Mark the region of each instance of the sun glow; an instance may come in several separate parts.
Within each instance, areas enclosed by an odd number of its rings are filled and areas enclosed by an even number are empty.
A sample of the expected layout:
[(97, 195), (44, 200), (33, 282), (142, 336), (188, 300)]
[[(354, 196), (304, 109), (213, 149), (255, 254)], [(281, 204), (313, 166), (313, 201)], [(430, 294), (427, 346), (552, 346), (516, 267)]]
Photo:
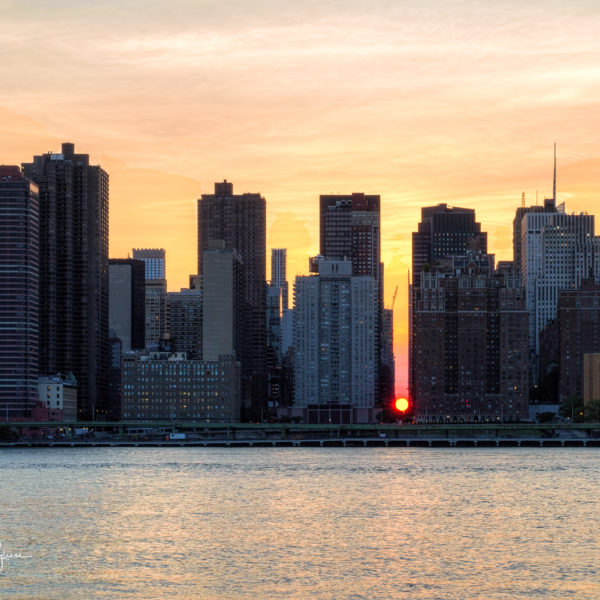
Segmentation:
[(409, 407), (409, 403), (407, 399), (405, 398), (398, 398), (395, 403), (395, 407), (397, 411), (401, 412), (405, 412), (407, 411)]

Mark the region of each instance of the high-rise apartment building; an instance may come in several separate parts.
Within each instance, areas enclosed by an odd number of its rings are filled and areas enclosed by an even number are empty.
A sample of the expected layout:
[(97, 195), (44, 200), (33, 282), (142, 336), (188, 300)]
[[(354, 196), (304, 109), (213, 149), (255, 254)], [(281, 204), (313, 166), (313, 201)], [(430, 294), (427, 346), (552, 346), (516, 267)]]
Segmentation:
[(381, 393), (387, 386), (387, 382), (381, 382), (383, 349), (382, 345), (383, 315), (383, 266), (381, 262), (380, 207), (380, 196), (361, 193), (354, 193), (345, 195), (320, 195), (320, 254), (327, 259), (350, 260), (352, 267), (352, 274), (356, 276), (371, 276), (375, 281), (377, 290), (375, 298), (376, 306), (375, 344), (377, 357), (374, 396), (376, 404), (382, 400)]
[(248, 379), (251, 375), (249, 368), (251, 364), (247, 355), (251, 347), (247, 335), (247, 323), (244, 299), (244, 277), (243, 266), (240, 256), (235, 250), (225, 248), (224, 241), (214, 240), (209, 244), (209, 249), (203, 252), (203, 298), (202, 355), (204, 361), (216, 361), (223, 355), (233, 355), (242, 364), (242, 377)]
[(475, 211), (471, 209), (455, 207), (450, 207), (446, 204), (421, 208), (421, 220), (418, 226), (418, 231), (412, 234), (412, 285), (418, 287), (420, 283), (421, 272), (440, 259), (455, 255), (463, 255), (468, 250), (487, 252), (487, 233), (481, 231), (481, 224), (475, 221)]
[(145, 267), (142, 261), (134, 259), (109, 259), (109, 330), (114, 331), (115, 336), (121, 339), (123, 351), (127, 352), (133, 349), (141, 350), (145, 349)]
[(377, 284), (374, 278), (369, 276), (352, 276), (352, 262), (322, 259), (319, 264), (319, 276), (296, 277), (294, 291), (295, 405), (299, 408), (306, 408), (310, 405), (348, 405), (353, 408), (370, 409), (374, 406), (375, 379), (377, 372), (376, 330), (377, 320)]
[(273, 370), (279, 368), (283, 357), (282, 348), (282, 316), (289, 310), (288, 301), (288, 283), (286, 279), (286, 249), (271, 249), (271, 279), (267, 288), (266, 305), (267, 339), (268, 349), (267, 362), (270, 380), (273, 375)]
[(109, 354), (108, 336), (108, 175), (100, 166), (90, 165), (88, 154), (76, 154), (72, 143), (63, 143), (61, 153), (49, 153), (33, 157), (33, 162), (23, 164), (24, 174), (39, 185), (40, 209), (40, 375), (73, 372), (78, 383), (78, 413), (80, 417), (103, 416), (107, 411)]
[(526, 214), (533, 213), (555, 213), (557, 211), (554, 199), (545, 199), (543, 205), (523, 206), (517, 208), (513, 222), (513, 263), (515, 268), (521, 270), (522, 268), (522, 257), (521, 253), (522, 249), (522, 228), (523, 218)]
[(600, 352), (600, 286), (591, 278), (583, 281), (581, 289), (573, 290), (563, 290), (559, 292), (557, 315), (559, 345), (559, 401), (563, 402), (574, 396), (584, 397), (584, 355)]
[(202, 290), (183, 288), (178, 292), (167, 292), (167, 330), (170, 335), (170, 339), (176, 352), (186, 352), (188, 359), (202, 359)]
[(248, 317), (247, 322), (251, 349), (242, 360), (242, 392), (245, 406), (249, 417), (259, 418), (263, 412), (266, 395), (266, 203), (264, 197), (257, 193), (234, 194), (232, 183), (224, 181), (215, 184), (214, 194), (203, 194), (198, 201), (198, 275), (204, 276), (204, 251), (208, 249), (211, 240), (223, 240), (226, 248), (237, 252), (242, 262), (244, 298)]
[(415, 386), (415, 355), (416, 333), (413, 308), (417, 300), (416, 296), (421, 285), (421, 279), (423, 272), (428, 272), (443, 259), (452, 256), (465, 255), (468, 250), (487, 253), (487, 233), (481, 231), (481, 224), (475, 220), (475, 210), (466, 208), (450, 207), (445, 203), (421, 209), (421, 220), (418, 226), (418, 231), (412, 233), (412, 281), (409, 287), (409, 392), (414, 404), (418, 402)]
[(284, 248), (273, 248), (271, 251), (271, 277), (270, 286), (275, 287), (280, 289), (281, 305), (281, 313), (289, 308), (289, 296), (288, 283), (286, 273), (286, 258), (287, 250)]
[(539, 335), (548, 322), (556, 317), (559, 291), (579, 288), (584, 278), (591, 276), (598, 280), (600, 276), (600, 239), (594, 235), (594, 216), (586, 214), (567, 214), (559, 210), (545, 213), (531, 212), (523, 214), (521, 229), (521, 268), (522, 284), (525, 289), (527, 308), (529, 315), (529, 337), (532, 368), (535, 380), (535, 358), (540, 352)]
[(352, 275), (372, 276), (378, 283), (381, 277), (380, 230), (380, 196), (361, 193), (355, 193), (348, 195), (320, 195), (320, 254), (329, 259), (350, 260), (352, 264)]
[(39, 201), (37, 185), (25, 177), (17, 166), (0, 166), (0, 390), (0, 420), (8, 420), (28, 417), (38, 398), (39, 282)]
[(381, 352), (380, 393), (382, 398), (387, 406), (390, 406), (395, 397), (395, 364), (393, 348), (393, 309), (384, 309), (383, 314), (383, 323), (381, 341)]
[(166, 253), (164, 249), (139, 249), (133, 249), (133, 259), (144, 261), (145, 269), (145, 340), (146, 348), (157, 349), (166, 331), (166, 324), (167, 318), (166, 295), (167, 283), (165, 278), (166, 266)]
[(144, 261), (145, 268), (145, 280), (166, 280), (166, 253), (164, 249), (140, 249), (133, 249), (133, 258)]
[(266, 307), (267, 337), (267, 343), (269, 348), (267, 362), (270, 368), (277, 366), (280, 362), (282, 357), (282, 339), (281, 320), (282, 316), (281, 307), (281, 288), (271, 285), (267, 286)]
[(413, 325), (412, 392), (416, 415), (420, 418), (438, 420), (525, 419), (528, 414), (528, 362), (527, 315), (524, 296), (518, 272), (494, 272), (493, 255), (471, 252), (464, 256), (456, 256), (442, 261), (430, 270), (421, 272), (420, 286), (413, 288), (412, 320)]

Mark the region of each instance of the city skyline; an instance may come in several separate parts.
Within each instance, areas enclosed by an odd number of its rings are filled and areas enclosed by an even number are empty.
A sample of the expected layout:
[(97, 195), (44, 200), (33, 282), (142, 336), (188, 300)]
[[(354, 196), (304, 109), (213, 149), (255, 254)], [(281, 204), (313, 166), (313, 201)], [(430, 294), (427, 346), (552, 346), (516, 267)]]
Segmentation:
[(288, 280), (307, 272), (308, 257), (319, 252), (318, 195), (360, 193), (381, 195), (382, 259), (386, 266), (385, 305), (389, 306), (396, 285), (400, 286), (395, 306), (395, 343), (398, 393), (407, 385), (407, 273), (411, 265), (410, 240), (422, 207), (440, 203), (473, 208), (489, 236), (489, 250), (499, 259), (511, 258), (513, 217), (524, 191), (527, 206), (552, 194), (552, 142), (558, 142), (557, 202), (567, 201), (570, 210), (594, 212), (600, 190), (600, 144), (590, 125), (599, 120), (597, 107), (600, 10), (593, 3), (581, 1), (566, 6), (547, 0), (526, 5), (508, 1), (490, 8), (474, 1), (417, 3), (361, 2), (321, 5), (306, 1), (283, 7), (264, 0), (251, 8), (239, 5), (234, 14), (219, 6), (179, 1), (167, 15), (157, 4), (130, 2), (121, 7), (110, 0), (86, 8), (68, 0), (22, 14), (18, 2), (5, 1), (0, 45), (11, 60), (2, 66), (4, 86), (0, 94), (0, 164), (18, 164), (43, 150), (57, 151), (66, 139), (82, 147), (111, 175), (110, 257), (126, 257), (133, 247), (166, 248), (169, 256), (167, 278), (170, 291), (185, 287), (196, 263), (195, 200), (225, 177), (236, 185), (237, 193), (260, 193), (267, 200), (267, 249), (288, 248)]

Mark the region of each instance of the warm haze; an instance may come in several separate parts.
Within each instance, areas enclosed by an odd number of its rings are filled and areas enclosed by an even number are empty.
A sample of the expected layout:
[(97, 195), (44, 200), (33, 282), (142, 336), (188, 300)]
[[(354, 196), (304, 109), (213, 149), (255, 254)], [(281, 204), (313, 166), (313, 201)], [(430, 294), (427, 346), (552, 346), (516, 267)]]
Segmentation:
[(397, 285), (395, 340), (398, 394), (406, 391), (407, 278), (411, 236), (420, 216), (420, 207), (440, 202), (474, 208), (497, 258), (511, 259), (513, 215), (524, 191), (528, 205), (552, 193), (552, 142), (558, 143), (558, 197), (571, 211), (600, 213), (600, 104), (600, 7), (596, 0), (514, 2), (385, 0), (212, 2), (200, 0), (148, 1), (0, 0), (0, 46), (2, 53), (0, 97), (0, 164), (18, 164), (46, 151), (60, 151), (60, 142), (69, 141), (110, 173), (110, 256), (125, 257), (133, 247), (166, 247), (169, 289), (184, 287), (196, 264), (196, 198), (225, 177), (234, 183), (234, 193), (259, 192), (267, 198), (268, 247), (288, 247), (288, 280), (307, 270), (307, 257), (318, 252), (318, 196), (322, 193), (364, 192), (382, 197), (382, 253), (386, 267), (385, 296), (388, 306)]

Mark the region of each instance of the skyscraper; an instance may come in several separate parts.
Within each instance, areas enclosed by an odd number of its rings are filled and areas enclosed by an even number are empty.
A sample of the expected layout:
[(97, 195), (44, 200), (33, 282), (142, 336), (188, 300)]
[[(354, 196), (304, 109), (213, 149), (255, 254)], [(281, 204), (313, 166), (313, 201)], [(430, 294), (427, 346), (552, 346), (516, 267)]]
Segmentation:
[(355, 193), (348, 195), (320, 195), (320, 254), (330, 259), (342, 260), (346, 258), (352, 262), (352, 275), (365, 275), (373, 277), (378, 283), (381, 277), (380, 254), (380, 196), (361, 193)]
[(38, 398), (38, 373), (39, 267), (39, 203), (37, 186), (23, 175), (18, 166), (0, 166), (0, 329), (2, 333), (0, 337), (0, 419), (7, 420), (28, 417)]
[(166, 268), (165, 267), (166, 253), (164, 249), (139, 249), (133, 248), (133, 258), (144, 262), (145, 268), (145, 343), (147, 348), (156, 349), (166, 331), (166, 295), (167, 283), (165, 277)]
[(244, 299), (248, 313), (248, 336), (250, 340), (251, 350), (242, 362), (242, 387), (243, 401), (249, 417), (260, 418), (263, 412), (266, 395), (266, 201), (259, 193), (246, 193), (234, 196), (232, 183), (224, 181), (215, 185), (214, 194), (203, 194), (198, 201), (198, 274), (203, 275), (203, 252), (208, 249), (211, 240), (223, 240), (227, 249), (235, 249), (241, 258), (242, 264)]
[(100, 166), (90, 165), (88, 154), (75, 154), (73, 143), (63, 143), (61, 153), (49, 153), (33, 157), (33, 162), (23, 164), (24, 174), (38, 184), (40, 197), (40, 375), (73, 372), (78, 382), (78, 413), (80, 417), (90, 417), (95, 413), (102, 415), (107, 411), (109, 357), (108, 326), (108, 175)]
[(522, 268), (522, 226), (523, 218), (526, 214), (533, 213), (553, 213), (557, 212), (553, 199), (545, 199), (543, 205), (523, 206), (517, 208), (513, 222), (513, 260), (514, 268), (521, 270)]
[(281, 313), (289, 308), (289, 298), (288, 283), (286, 275), (286, 258), (287, 250), (284, 248), (273, 248), (271, 251), (271, 277), (270, 286), (279, 288), (281, 290), (280, 294), (281, 298)]
[(156, 280), (165, 281), (166, 266), (165, 261), (166, 257), (166, 253), (164, 249), (133, 249), (133, 258), (144, 261), (145, 268), (145, 278), (147, 281)]
[(183, 288), (178, 292), (167, 292), (167, 330), (176, 352), (185, 352), (189, 359), (202, 359), (202, 290)]
[(416, 416), (437, 420), (446, 418), (470, 420), (491, 419), (522, 419), (527, 417), (528, 391), (528, 369), (527, 314), (518, 272), (495, 272), (493, 255), (469, 252), (464, 256), (455, 256), (441, 261), (430, 270), (421, 272), (420, 286), (413, 289), (413, 341), (412, 370), (413, 380), (412, 395)]
[(372, 409), (374, 404), (375, 379), (377, 372), (377, 354), (375, 340), (377, 313), (376, 297), (377, 287), (375, 279), (369, 276), (352, 276), (352, 262), (322, 259), (319, 264), (319, 276), (296, 277), (294, 289), (295, 398), (295, 407), (306, 408), (311, 405), (348, 405), (357, 409)]
[(127, 352), (133, 349), (143, 350), (145, 346), (145, 267), (142, 261), (134, 259), (109, 259), (109, 329), (113, 330), (118, 338), (122, 340), (122, 351)]
[(271, 278), (267, 291), (266, 319), (267, 323), (267, 338), (268, 350), (267, 363), (269, 370), (269, 378), (272, 379), (275, 371), (281, 366), (282, 357), (282, 330), (281, 323), (283, 316), (288, 310), (288, 283), (286, 277), (286, 249), (271, 249)]
[(487, 232), (481, 232), (481, 224), (475, 221), (475, 210), (456, 207), (450, 207), (446, 204), (439, 204), (432, 207), (425, 207), (421, 209), (421, 221), (418, 225), (418, 231), (412, 233), (412, 285), (418, 287), (420, 283), (421, 271), (442, 258), (457, 255), (463, 255), (468, 249), (487, 253)]
[(455, 255), (463, 255), (469, 250), (487, 253), (487, 233), (481, 231), (481, 225), (475, 219), (475, 210), (466, 208), (450, 207), (445, 203), (430, 207), (421, 208), (421, 221), (418, 225), (418, 230), (412, 234), (412, 281), (409, 287), (409, 391), (414, 403), (415, 399), (415, 324), (413, 316), (413, 308), (421, 282), (422, 272), (427, 272), (442, 259)]
[(529, 338), (533, 376), (537, 380), (535, 358), (540, 351), (539, 340), (540, 333), (547, 323), (556, 317), (559, 290), (578, 289), (584, 278), (591, 276), (599, 281), (600, 275), (600, 239), (594, 235), (594, 216), (586, 214), (565, 214), (562, 207), (559, 211), (526, 213), (522, 217), (521, 232), (521, 268), (522, 284), (525, 289), (527, 308), (529, 315)]
[(574, 396), (584, 397), (584, 355), (600, 352), (600, 284), (594, 282), (593, 277), (582, 281), (581, 289), (573, 290), (560, 290), (559, 295), (557, 317), (559, 345), (559, 371), (560, 375), (559, 394), (559, 400), (563, 402)]
[(354, 193), (343, 195), (320, 195), (320, 254), (327, 259), (343, 260), (347, 259), (351, 262), (352, 276), (369, 276), (373, 278), (376, 286), (375, 303), (376, 318), (375, 322), (376, 370), (374, 381), (374, 402), (379, 403), (382, 399), (380, 393), (388, 387), (385, 382), (379, 381), (383, 371), (381, 366), (384, 352), (382, 345), (383, 317), (383, 265), (381, 261), (380, 224), (380, 196), (361, 193)]
[(380, 393), (384, 404), (391, 405), (395, 397), (395, 364), (393, 348), (393, 308), (391, 309), (384, 309), (383, 314), (383, 323), (381, 339), (381, 351)]
[(223, 240), (213, 240), (203, 255), (203, 299), (202, 358), (206, 361), (217, 361), (221, 355), (234, 355), (242, 365), (242, 369), (250, 364), (248, 358), (249, 341), (246, 337), (243, 283), (243, 264), (236, 250), (225, 248)]
[(557, 172), (556, 149), (556, 142), (554, 148), (553, 188), (553, 194), (551, 198), (544, 198), (543, 204), (538, 205), (536, 195), (536, 205), (525, 206), (525, 193), (522, 194), (522, 203), (521, 207), (517, 208), (513, 222), (513, 264), (515, 269), (523, 271), (524, 267), (522, 264), (522, 241), (523, 233), (522, 229), (524, 216), (529, 213), (549, 213), (564, 212), (565, 207), (563, 203), (557, 207), (556, 202), (556, 176)]

